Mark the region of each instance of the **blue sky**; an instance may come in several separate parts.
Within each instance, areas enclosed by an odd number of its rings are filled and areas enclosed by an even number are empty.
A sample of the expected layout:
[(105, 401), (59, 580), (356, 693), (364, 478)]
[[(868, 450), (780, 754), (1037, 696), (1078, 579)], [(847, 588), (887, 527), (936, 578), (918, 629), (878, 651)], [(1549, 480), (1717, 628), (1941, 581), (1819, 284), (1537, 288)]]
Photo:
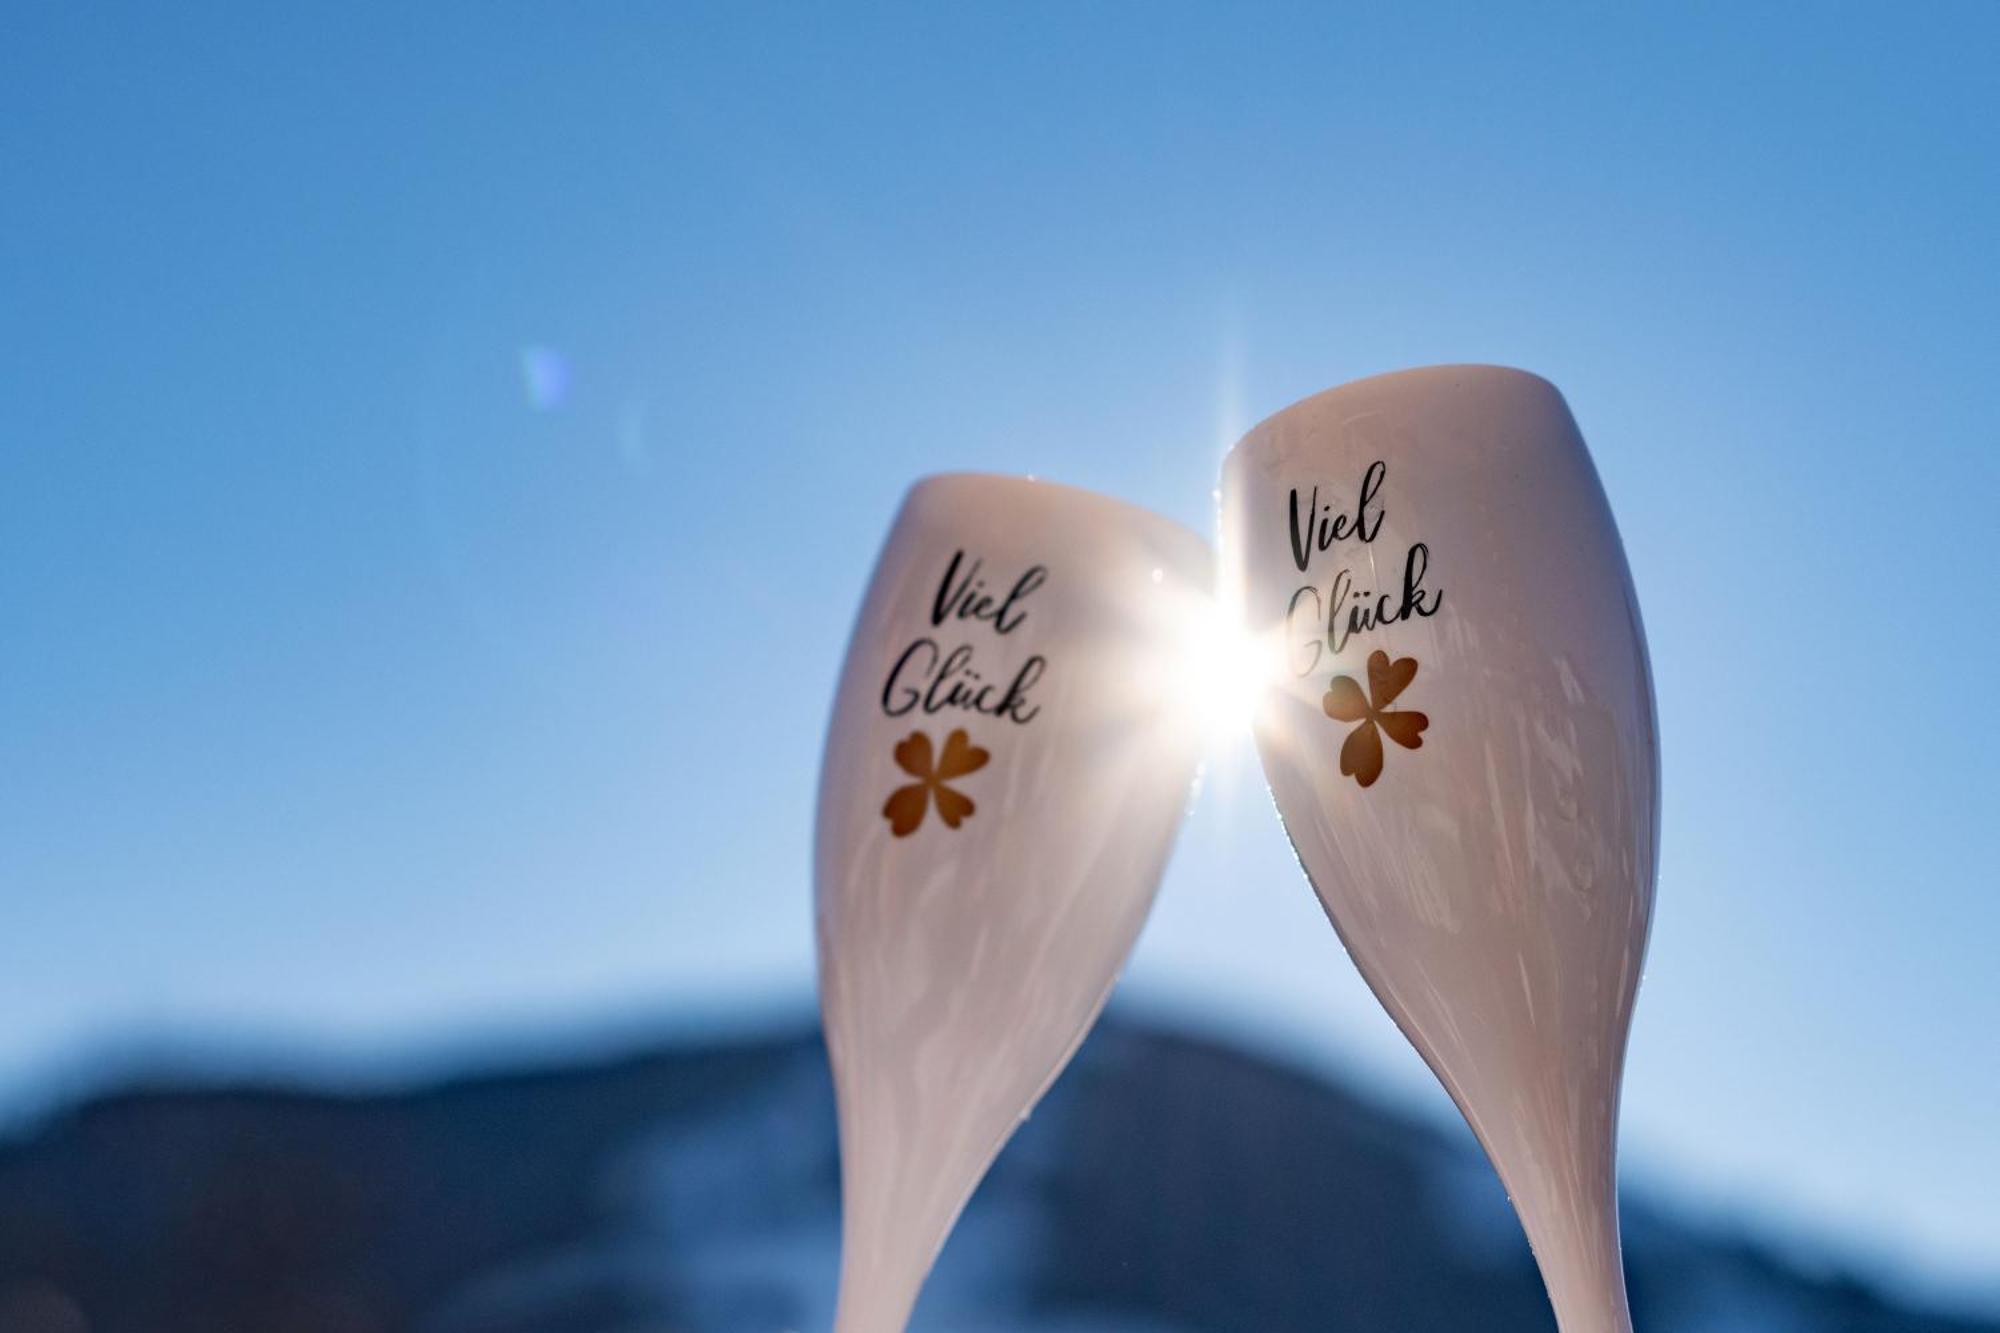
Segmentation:
[[(1792, 1228), (1942, 1291), (2000, 1289), (2000, 970), (1995, 967), (1994, 515), (2000, 408), (2000, 7), (1939, 5), (1570, 9), (1090, 6), (972, 10), (593, 6), (14, 8), (0, 24), (0, 1003), (0, 1092), (32, 1101), (102, 1051), (169, 1043), (313, 1051), (365, 1067), (492, 1040), (773, 1013), (810, 995), (808, 843), (815, 767), (832, 681), (874, 551), (902, 487), (928, 470), (1031, 472), (1124, 496), (1208, 529), (1220, 454), (1256, 418), (1332, 383), (1404, 365), (1484, 359), (1537, 369), (1569, 395), (1618, 513), (1651, 635), (1666, 753), (1662, 894), (1626, 1093), (1629, 1174), (1694, 1208)], [(1218, 753), (1123, 996), (1353, 1071), (1442, 1117), (1445, 1102), (1351, 972), (1291, 858), (1245, 745)]]

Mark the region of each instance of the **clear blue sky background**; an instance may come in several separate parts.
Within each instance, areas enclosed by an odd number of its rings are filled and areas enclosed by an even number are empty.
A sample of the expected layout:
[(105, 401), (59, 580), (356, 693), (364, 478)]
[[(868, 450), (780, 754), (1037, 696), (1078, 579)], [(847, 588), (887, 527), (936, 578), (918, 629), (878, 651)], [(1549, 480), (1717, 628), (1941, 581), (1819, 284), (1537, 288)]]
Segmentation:
[[(995, 14), (653, 6), (69, 6), (26, 0), (0, 23), (0, 1091), (43, 1099), (88, 1052), (165, 1040), (315, 1051), (362, 1064), (663, 1016), (769, 1013), (810, 994), (808, 846), (814, 773), (831, 683), (872, 555), (903, 485), (931, 469), (1027, 471), (1127, 496), (1206, 529), (1219, 455), (1255, 418), (1336, 381), (1416, 363), (1487, 359), (1535, 368), (1564, 387), (1593, 447), (1625, 536), (1653, 641), (1666, 757), (1661, 903), (1627, 1091), (1630, 1174), (1708, 1213), (1751, 1214), (1925, 1283), (1990, 1293), (2000, 1270), (2000, 915), (1993, 872), (1996, 434), (2000, 434), (2000, 5), (1587, 7), (1499, 16), (1488, 8), (1059, 6)], [(1442, 1116), (1445, 1103), (1340, 956), (1241, 747), (1219, 755), (1123, 994), (1352, 1071)]]

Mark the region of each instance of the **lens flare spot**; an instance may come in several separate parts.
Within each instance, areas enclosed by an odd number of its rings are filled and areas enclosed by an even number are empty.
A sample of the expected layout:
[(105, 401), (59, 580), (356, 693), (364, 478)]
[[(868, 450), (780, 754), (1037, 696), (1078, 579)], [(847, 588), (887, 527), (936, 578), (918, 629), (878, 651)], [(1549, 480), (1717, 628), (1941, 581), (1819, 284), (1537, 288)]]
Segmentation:
[(551, 411), (561, 406), (568, 397), (572, 378), (569, 362), (558, 350), (547, 346), (531, 345), (520, 350), (519, 361), (524, 395), (529, 406), (536, 411)]

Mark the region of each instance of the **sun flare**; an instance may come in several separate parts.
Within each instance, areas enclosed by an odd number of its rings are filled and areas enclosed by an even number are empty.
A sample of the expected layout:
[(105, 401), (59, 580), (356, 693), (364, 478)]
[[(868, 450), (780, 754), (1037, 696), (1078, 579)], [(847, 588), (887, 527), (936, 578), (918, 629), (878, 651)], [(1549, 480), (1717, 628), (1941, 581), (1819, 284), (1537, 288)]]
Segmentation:
[(1182, 715), (1192, 720), (1210, 750), (1231, 743), (1248, 733), (1274, 676), (1260, 641), (1243, 628), (1240, 617), (1218, 602), (1204, 599), (1188, 609), (1176, 669), (1176, 684)]

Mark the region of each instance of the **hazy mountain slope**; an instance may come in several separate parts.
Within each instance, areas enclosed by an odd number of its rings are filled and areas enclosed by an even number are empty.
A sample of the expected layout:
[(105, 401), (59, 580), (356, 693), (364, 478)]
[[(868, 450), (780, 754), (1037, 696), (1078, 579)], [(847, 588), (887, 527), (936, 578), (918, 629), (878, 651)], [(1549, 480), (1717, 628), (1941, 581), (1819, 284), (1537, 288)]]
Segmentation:
[[(140, 1090), (90, 1101), (0, 1150), (0, 1331), (15, 1333), (769, 1333), (829, 1327), (838, 1194), (830, 1090), (817, 1040), (802, 1036), (718, 1046), (679, 1046), (614, 1062), (455, 1080), (401, 1094), (363, 1097), (239, 1087)], [(1553, 1328), (1524, 1243), (1488, 1170), (1460, 1143), (1317, 1078), (1219, 1046), (1116, 1021), (1101, 1028), (984, 1185), (939, 1266), (915, 1327), (964, 1333), (1124, 1333), (1544, 1330)], [(1627, 1202), (1632, 1281), (1642, 1333), (2000, 1333), (2000, 1327), (1894, 1308), (1860, 1284), (1825, 1281)]]

